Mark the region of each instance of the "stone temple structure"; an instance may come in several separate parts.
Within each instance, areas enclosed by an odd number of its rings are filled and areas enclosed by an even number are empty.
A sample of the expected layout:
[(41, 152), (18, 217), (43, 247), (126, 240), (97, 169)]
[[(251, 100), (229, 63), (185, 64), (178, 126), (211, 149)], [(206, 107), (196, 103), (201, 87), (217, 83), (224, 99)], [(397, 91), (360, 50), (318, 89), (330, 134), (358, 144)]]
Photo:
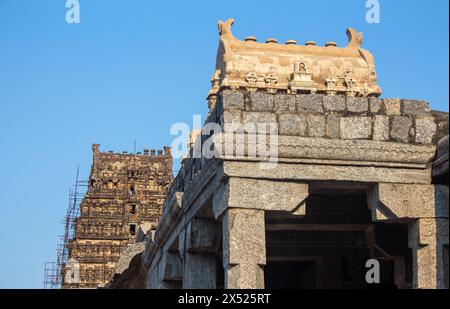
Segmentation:
[[(74, 239), (68, 243), (68, 262), (63, 277), (62, 288), (94, 288), (105, 283), (110, 280), (120, 256), (124, 253), (130, 244), (134, 244), (140, 230), (155, 229), (162, 211), (162, 204), (167, 192), (168, 186), (172, 180), (172, 159), (169, 148), (165, 147), (164, 151), (144, 150), (144, 153), (130, 154), (126, 153), (100, 152), (98, 144), (93, 144), (93, 162), (87, 192), (80, 206), (80, 214), (76, 221)], [(80, 278), (72, 278), (74, 273)]]
[(303, 47), (292, 40), (280, 45), (274, 38), (260, 44), (253, 36), (240, 41), (231, 34), (232, 20), (219, 23), (220, 40), (215, 71), (208, 99), (210, 110), (203, 129), (182, 162), (181, 169), (170, 186), (156, 231), (147, 233), (136, 252), (123, 259), (123, 267), (109, 284), (111, 288), (135, 287), (158, 288), (367, 288), (371, 286), (366, 279), (368, 261), (376, 260), (379, 265), (380, 285), (385, 287), (408, 288), (448, 288), (448, 114), (431, 110), (427, 101), (395, 98), (381, 98), (372, 54), (361, 48), (362, 34), (348, 29), (348, 46), (339, 47), (331, 41), (322, 47), (309, 40)]

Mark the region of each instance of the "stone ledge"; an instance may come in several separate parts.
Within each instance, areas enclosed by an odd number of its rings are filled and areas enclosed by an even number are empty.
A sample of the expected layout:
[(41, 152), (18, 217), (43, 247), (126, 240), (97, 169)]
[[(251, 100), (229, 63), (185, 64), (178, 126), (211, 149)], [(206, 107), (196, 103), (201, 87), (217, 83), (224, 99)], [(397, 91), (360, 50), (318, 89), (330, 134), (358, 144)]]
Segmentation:
[[(379, 141), (357, 140), (337, 140), (321, 138), (312, 138), (292, 136), (278, 136), (276, 147), (278, 148), (278, 158), (299, 158), (320, 159), (361, 161), (390, 162), (426, 164), (431, 162), (435, 155), (436, 146), (432, 145), (413, 145)], [(242, 147), (244, 151), (243, 155), (248, 155), (248, 149), (257, 149), (255, 142), (258, 138), (254, 135), (250, 134), (245, 138), (239, 138), (235, 140), (246, 141), (244, 144), (239, 144), (233, 143), (233, 154), (236, 154), (236, 149)], [(225, 156), (225, 141), (232, 141), (237, 134), (229, 133), (221, 133), (213, 136), (214, 144), (222, 144), (222, 152), (221, 157)], [(256, 152), (256, 157), (264, 158), (268, 158), (268, 155)]]

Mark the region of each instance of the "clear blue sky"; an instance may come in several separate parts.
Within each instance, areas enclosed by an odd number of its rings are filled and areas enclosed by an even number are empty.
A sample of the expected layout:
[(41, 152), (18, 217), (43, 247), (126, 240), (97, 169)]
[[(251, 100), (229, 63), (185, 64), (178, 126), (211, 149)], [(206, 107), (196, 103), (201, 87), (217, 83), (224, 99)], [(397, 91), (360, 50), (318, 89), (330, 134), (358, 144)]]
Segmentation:
[(80, 165), (82, 178), (87, 179), (91, 162), (91, 146), (93, 142), (101, 143), (101, 150), (133, 151), (133, 141), (137, 139), (137, 149), (157, 147), (171, 144), (170, 125), (178, 121), (192, 123), (192, 113), (206, 114), (207, 109), (206, 96), (214, 68), (218, 37), (216, 24), (218, 19), (235, 18), (234, 33), (239, 39), (252, 34), (262, 40), (272, 36), (282, 41), (293, 38), (300, 42), (313, 40), (322, 45), (327, 41), (335, 41), (341, 46), (346, 44), (345, 28), (351, 26), (364, 33), (363, 47), (373, 52), (383, 96), (427, 99), (434, 109), (448, 111), (449, 54), (448, 35), (448, 0), (413, 1), (381, 0), (381, 24), (365, 23), (365, 0), (333, 1), (329, 0), (257, 1), (160, 1), (138, 0), (129, 1), (81, 0), (81, 24), (71, 25), (65, 23), (65, 0), (0, 0), (0, 288), (41, 288), (44, 261), (54, 260), (58, 233), (62, 232), (60, 221), (65, 214), (68, 191), (75, 177), (76, 165)]

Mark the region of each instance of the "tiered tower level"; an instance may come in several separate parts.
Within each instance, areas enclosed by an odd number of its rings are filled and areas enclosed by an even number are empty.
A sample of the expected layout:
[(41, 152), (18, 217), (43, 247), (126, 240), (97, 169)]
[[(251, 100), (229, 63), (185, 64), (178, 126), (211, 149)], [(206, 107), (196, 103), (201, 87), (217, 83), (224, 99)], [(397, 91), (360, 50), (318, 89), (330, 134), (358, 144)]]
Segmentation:
[(80, 206), (80, 216), (76, 219), (75, 232), (75, 238), (68, 243), (69, 253), (69, 264), (71, 259), (78, 261), (80, 269), (80, 278), (79, 283), (69, 283), (67, 279), (63, 278), (63, 288), (94, 288), (108, 281), (122, 252), (126, 249), (127, 245), (134, 243), (140, 224), (151, 225), (151, 229), (155, 229), (162, 212), (162, 204), (166, 195), (168, 186), (172, 180), (172, 159), (169, 147), (164, 147), (164, 150), (144, 150), (144, 153), (131, 154), (127, 153), (100, 152), (98, 144), (93, 144), (93, 162), (89, 179), (88, 190)]

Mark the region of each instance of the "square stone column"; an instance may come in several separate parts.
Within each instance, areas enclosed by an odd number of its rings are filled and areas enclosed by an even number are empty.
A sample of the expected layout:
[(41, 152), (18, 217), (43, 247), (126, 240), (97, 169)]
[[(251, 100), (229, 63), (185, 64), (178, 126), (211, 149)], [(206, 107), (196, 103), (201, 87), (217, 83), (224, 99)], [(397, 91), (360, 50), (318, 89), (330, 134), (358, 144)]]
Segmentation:
[(186, 229), (181, 232), (179, 240), (179, 246), (181, 254), (183, 258), (183, 288), (188, 289), (215, 289), (217, 277), (217, 253), (220, 243), (220, 224), (216, 221), (211, 219), (197, 218), (193, 218), (188, 224)]
[(216, 255), (211, 253), (201, 253), (187, 252), (184, 259), (183, 287), (183, 289), (215, 289), (216, 287), (217, 268)]
[(264, 210), (256, 209), (228, 208), (224, 214), (222, 219), (223, 239), (223, 260), (225, 279), (225, 288), (234, 289), (260, 289), (264, 288), (264, 273), (263, 268), (266, 263), (265, 226), (264, 217)]
[(374, 186), (369, 193), (369, 206), (372, 211), (373, 221), (400, 222), (405, 219), (414, 220), (409, 226), (409, 246), (412, 250), (413, 258), (413, 288), (445, 288), (448, 284), (448, 258), (443, 257), (447, 254), (449, 239), (448, 224), (449, 216), (448, 209), (449, 195), (448, 186), (442, 185), (431, 185), (381, 183)]
[(412, 249), (413, 263), (413, 288), (438, 289), (448, 288), (448, 257), (444, 251), (449, 242), (449, 230), (448, 219), (444, 218), (422, 218), (409, 225), (409, 245)]

